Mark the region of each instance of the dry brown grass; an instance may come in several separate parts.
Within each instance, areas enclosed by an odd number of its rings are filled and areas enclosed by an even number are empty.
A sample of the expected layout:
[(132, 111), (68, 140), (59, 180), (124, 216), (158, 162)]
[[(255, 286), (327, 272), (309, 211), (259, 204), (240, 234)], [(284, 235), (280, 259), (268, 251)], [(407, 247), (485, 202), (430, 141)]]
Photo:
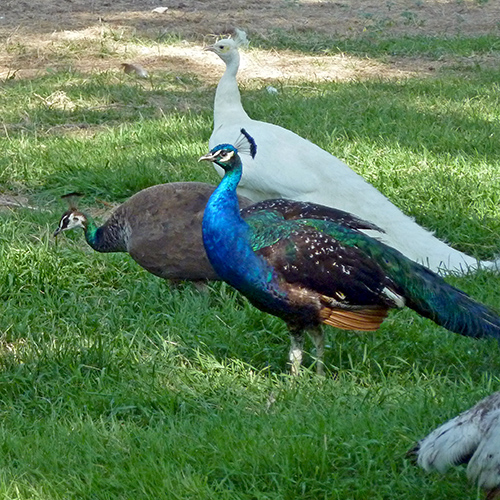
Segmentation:
[[(51, 68), (70, 67), (83, 71), (119, 70), (120, 62), (138, 60), (151, 72), (157, 69), (195, 73), (204, 81), (212, 83), (220, 77), (221, 65), (217, 58), (202, 51), (202, 45), (217, 35), (230, 32), (234, 26), (241, 26), (250, 33), (265, 37), (275, 28), (298, 31), (311, 30), (353, 38), (376, 28), (385, 36), (407, 34), (449, 35), (467, 33), (476, 35), (497, 32), (500, 18), (500, 2), (491, 0), (484, 3), (476, 0), (368, 0), (323, 1), (263, 0), (257, 2), (242, 0), (220, 1), (182, 0), (169, 2), (167, 12), (163, 14), (152, 13), (152, 9), (162, 3), (149, 0), (74, 0), (68, 3), (57, 0), (41, 0), (35, 4), (26, 0), (7, 0), (0, 10), (0, 78), (17, 77), (32, 77)], [(375, 77), (398, 78), (420, 72), (431, 71), (447, 61), (438, 61), (430, 67), (426, 60), (394, 58), (385, 63), (343, 55), (329, 56), (308, 56), (287, 52), (252, 50), (245, 55), (240, 79), (287, 80), (302, 78), (313, 80), (354, 79)], [(156, 37), (161, 33), (175, 33), (186, 39), (185, 45), (148, 47), (133, 44), (131, 35)]]

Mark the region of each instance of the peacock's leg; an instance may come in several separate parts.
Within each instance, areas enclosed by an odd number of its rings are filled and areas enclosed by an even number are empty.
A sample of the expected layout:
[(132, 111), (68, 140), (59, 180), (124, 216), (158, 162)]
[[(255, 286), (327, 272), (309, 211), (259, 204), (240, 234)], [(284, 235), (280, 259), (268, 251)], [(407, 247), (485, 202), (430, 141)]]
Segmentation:
[(290, 328), (291, 347), (289, 353), (289, 360), (291, 368), (291, 374), (295, 376), (299, 375), (300, 369), (302, 363), (303, 355), (304, 335), (302, 329)]
[(325, 347), (324, 334), (321, 327), (319, 325), (309, 330), (309, 334), (315, 346), (316, 354), (316, 368), (317, 374), (323, 376), (324, 374), (324, 353)]

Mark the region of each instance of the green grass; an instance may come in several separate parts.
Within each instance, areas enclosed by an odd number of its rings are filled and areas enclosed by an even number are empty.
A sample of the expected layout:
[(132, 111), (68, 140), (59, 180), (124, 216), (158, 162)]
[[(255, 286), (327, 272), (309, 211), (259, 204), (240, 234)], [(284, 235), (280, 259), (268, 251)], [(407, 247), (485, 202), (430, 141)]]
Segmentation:
[(330, 54), (345, 53), (382, 59), (388, 56), (423, 57), (438, 59), (443, 56), (466, 57), (488, 54), (497, 54), (500, 50), (500, 37), (495, 34), (476, 36), (456, 36), (445, 38), (422, 35), (408, 35), (396, 38), (387, 37), (383, 34), (385, 27), (383, 21), (377, 25), (367, 28), (365, 33), (358, 38), (347, 37), (336, 35), (326, 36), (313, 30), (304, 29), (299, 32), (281, 29), (277, 29), (263, 38), (256, 37), (251, 44), (268, 48), (276, 48), (294, 50), (302, 52)]
[[(206, 149), (210, 133), (213, 91), (188, 74), (181, 82), (167, 74), (155, 78), (153, 86), (114, 73), (88, 74), (57, 70), (28, 81), (14, 79), (0, 84), (1, 126), (0, 187), (26, 195), (39, 210), (4, 210), (0, 212), (0, 294), (3, 305), (0, 327), (0, 497), (7, 499), (338, 499), (415, 499), (474, 498), (477, 492), (460, 469), (443, 478), (423, 473), (404, 457), (407, 450), (433, 427), (499, 388), (500, 353), (494, 341), (475, 341), (452, 334), (408, 311), (393, 312), (378, 333), (361, 334), (328, 330), (327, 377), (319, 380), (308, 356), (304, 375), (295, 381), (287, 375), (288, 338), (283, 322), (257, 311), (228, 286), (216, 282), (201, 293), (188, 283), (175, 288), (143, 271), (124, 254), (95, 254), (78, 234), (66, 234), (54, 242), (52, 234), (64, 209), (58, 195), (77, 190), (85, 192), (84, 207), (101, 207), (99, 200), (119, 203), (138, 190), (155, 183), (184, 180), (218, 181), (214, 171), (196, 160)], [(253, 117), (281, 124), (314, 141), (348, 163), (406, 211), (458, 247), (482, 258), (491, 258), (500, 248), (498, 124), (500, 71), (479, 68), (474, 72), (457, 70), (404, 80), (315, 84), (305, 81), (282, 84), (276, 97), (252, 83), (242, 89), (244, 105)], [(498, 308), (500, 278), (487, 272), (448, 280), (480, 300)]]

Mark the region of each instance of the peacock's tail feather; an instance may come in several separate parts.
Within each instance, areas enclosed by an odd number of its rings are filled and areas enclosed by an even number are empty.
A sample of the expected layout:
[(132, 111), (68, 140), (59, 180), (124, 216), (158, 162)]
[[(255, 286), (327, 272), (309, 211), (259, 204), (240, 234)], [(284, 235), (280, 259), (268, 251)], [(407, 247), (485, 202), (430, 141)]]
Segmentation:
[[(378, 329), (386, 317), (388, 312), (388, 308), (366, 308), (359, 310), (341, 310), (328, 307), (323, 307), (319, 312), (320, 320), (324, 323), (336, 328), (347, 330), (374, 331)], [(322, 300), (328, 301), (329, 297), (321, 296)]]
[(306, 220), (297, 223), (311, 225), (324, 232), (333, 236), (345, 245), (356, 246), (377, 262), (397, 287), (406, 300), (406, 305), (425, 317), (431, 319), (438, 324), (453, 332), (476, 338), (485, 337), (492, 337), (500, 339), (500, 317), (495, 311), (473, 299), (464, 292), (447, 283), (444, 279), (425, 267), (408, 259), (398, 251), (360, 233), (350, 230), (331, 222), (314, 220)]

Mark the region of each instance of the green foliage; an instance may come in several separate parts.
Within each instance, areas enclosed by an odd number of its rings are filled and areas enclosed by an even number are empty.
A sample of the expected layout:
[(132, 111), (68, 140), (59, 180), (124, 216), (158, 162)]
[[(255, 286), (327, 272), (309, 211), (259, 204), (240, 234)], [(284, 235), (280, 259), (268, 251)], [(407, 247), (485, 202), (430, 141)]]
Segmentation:
[[(200, 292), (189, 283), (174, 287), (144, 272), (126, 254), (96, 254), (85, 244), (82, 234), (63, 234), (55, 241), (51, 236), (65, 207), (57, 196), (74, 190), (86, 193), (85, 208), (101, 207), (99, 200), (119, 203), (138, 190), (155, 183), (184, 180), (217, 181), (216, 173), (196, 159), (208, 149), (213, 91), (188, 78), (182, 83), (167, 74), (141, 85), (125, 76), (54, 72), (29, 80), (11, 80), (1, 84), (0, 180), (2, 191), (26, 194), (35, 208), (0, 211), (0, 294), (3, 304), (0, 326), (0, 497), (7, 499), (316, 499), (432, 499), (474, 497), (475, 489), (460, 470), (444, 478), (425, 474), (404, 458), (407, 450), (430, 429), (499, 387), (499, 345), (456, 336), (406, 310), (391, 314), (377, 334), (328, 331), (327, 378), (315, 377), (312, 357), (308, 358), (303, 376), (293, 381), (287, 374), (288, 339), (283, 322), (258, 311), (227, 285), (216, 282)], [(314, 141), (348, 163), (408, 213), (464, 251), (490, 259), (500, 248), (498, 127), (500, 71), (477, 68), (477, 72), (441, 72), (430, 78), (417, 77), (405, 80), (313, 84), (305, 81), (282, 85), (277, 96), (250, 85), (243, 89), (243, 102), (251, 116), (281, 124)], [(486, 272), (464, 277), (449, 277), (448, 281), (494, 307), (499, 305), (499, 277)]]
[[(365, 34), (357, 38), (336, 35), (326, 36), (322, 33), (305, 29), (298, 32), (289, 30), (277, 29), (271, 34), (261, 39), (257, 37), (252, 40), (252, 45), (267, 48), (273, 48), (288, 49), (301, 52), (329, 54), (346, 53), (361, 56), (384, 59), (388, 56), (421, 57), (427, 57), (434, 60), (444, 56), (463, 57), (470, 57), (476, 55), (497, 53), (500, 49), (500, 38), (493, 34), (477, 36), (458, 36), (446, 38), (441, 38), (424, 35), (403, 36), (396, 38), (389, 38), (384, 35), (385, 24), (383, 20), (366, 30)], [(418, 17), (414, 12), (402, 12), (403, 24), (419, 24)]]

